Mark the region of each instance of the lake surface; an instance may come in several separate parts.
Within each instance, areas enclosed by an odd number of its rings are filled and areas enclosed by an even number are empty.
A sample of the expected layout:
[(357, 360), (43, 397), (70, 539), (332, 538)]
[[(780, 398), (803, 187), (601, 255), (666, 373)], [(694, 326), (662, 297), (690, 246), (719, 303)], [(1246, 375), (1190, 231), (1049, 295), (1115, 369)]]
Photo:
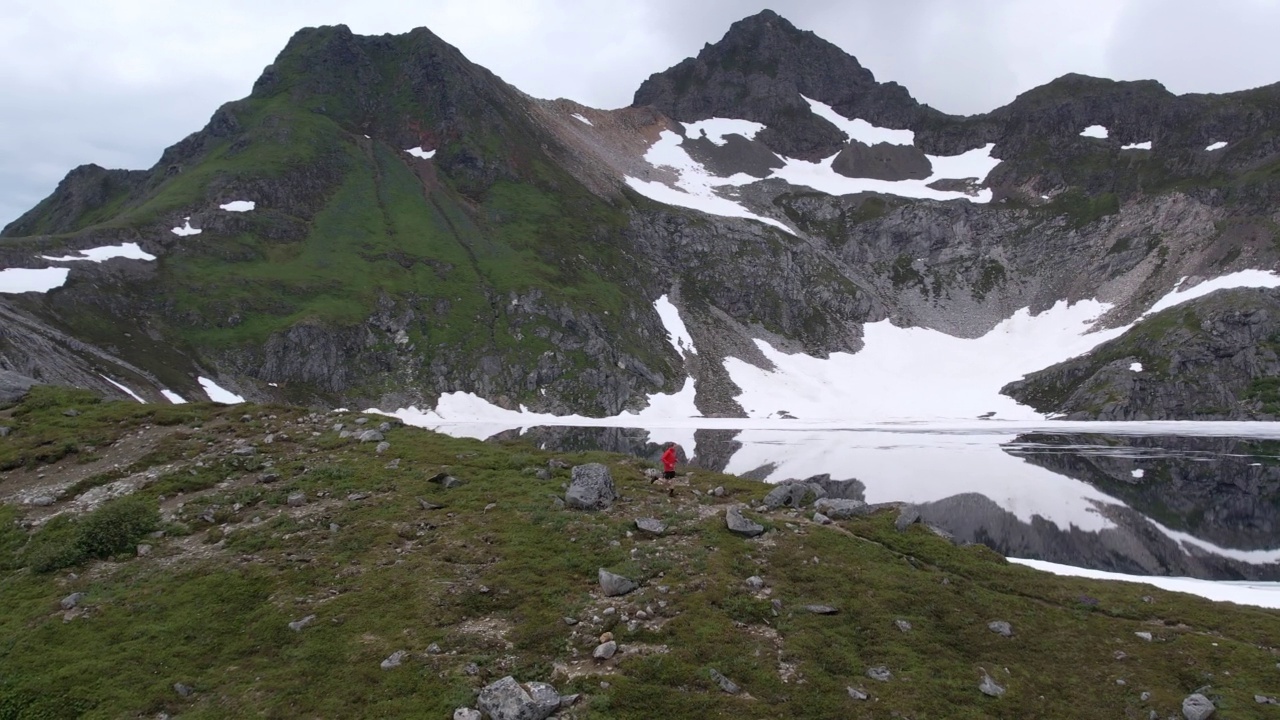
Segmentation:
[(1280, 581), (1280, 442), (1272, 427), (1260, 436), (1154, 435), (1149, 427), (1136, 435), (1077, 432), (1081, 424), (1073, 424), (1070, 433), (973, 428), (951, 430), (909, 426), (847, 430), (811, 429), (651, 429), (607, 427), (540, 427), (494, 432), (439, 427), (441, 431), (500, 440), (520, 439), (551, 451), (600, 450), (631, 454), (657, 464), (664, 441), (678, 441), (691, 467), (728, 472), (769, 483), (824, 474), (861, 482), (865, 501), (917, 503), (925, 520), (964, 541), (982, 543), (1007, 556), (1132, 575), (1189, 577), (1211, 580)]

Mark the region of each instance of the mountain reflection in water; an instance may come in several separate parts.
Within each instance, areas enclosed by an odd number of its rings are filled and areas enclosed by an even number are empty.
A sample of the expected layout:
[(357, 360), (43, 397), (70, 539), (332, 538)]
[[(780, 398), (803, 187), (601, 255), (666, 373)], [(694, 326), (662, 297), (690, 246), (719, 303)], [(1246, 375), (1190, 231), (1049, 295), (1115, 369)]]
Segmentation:
[(526, 442), (556, 452), (599, 450), (629, 454), (656, 464), (666, 440), (678, 441), (687, 467), (732, 473), (770, 483), (822, 474), (861, 481), (867, 503), (906, 502), (917, 504), (925, 521), (948, 531), (959, 541), (984, 543), (1005, 555), (1128, 574), (1182, 576), (1216, 580), (1280, 580), (1280, 441), (1251, 438), (1179, 436), (850, 430), (683, 430), (677, 438), (660, 430), (608, 427), (539, 427), (496, 433), (489, 440)]

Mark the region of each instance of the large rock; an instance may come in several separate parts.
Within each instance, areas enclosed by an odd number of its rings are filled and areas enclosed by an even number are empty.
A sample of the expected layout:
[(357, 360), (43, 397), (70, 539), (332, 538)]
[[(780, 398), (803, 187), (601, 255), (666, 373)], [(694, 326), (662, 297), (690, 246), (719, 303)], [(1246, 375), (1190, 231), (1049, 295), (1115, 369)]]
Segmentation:
[(802, 481), (784, 481), (773, 488), (764, 498), (764, 504), (771, 509), (787, 506), (797, 508), (802, 507), (812, 501), (825, 497), (827, 493), (819, 484)]
[(923, 151), (913, 146), (895, 145), (887, 143), (879, 143), (873, 146), (854, 140), (838, 154), (832, 164), (832, 171), (850, 178), (866, 178), (893, 181), (913, 179), (920, 180), (928, 178), (932, 173), (931, 163)]
[(544, 720), (550, 716), (560, 707), (560, 696), (554, 687), (545, 683), (533, 682), (522, 685), (511, 676), (506, 676), (482, 689), (477, 700), (478, 708), (492, 720)]
[(7, 404), (19, 401), (29, 392), (30, 388), (40, 383), (31, 378), (8, 370), (0, 370), (0, 404)]
[(571, 482), (565, 496), (565, 503), (570, 508), (586, 510), (601, 510), (608, 509), (617, 497), (612, 477), (607, 467), (597, 462), (572, 468)]
[(756, 537), (764, 532), (764, 527), (757, 523), (744, 517), (739, 508), (731, 508), (726, 511), (726, 525), (730, 531), (748, 537)]
[(598, 577), (602, 592), (607, 596), (619, 596), (627, 594), (633, 591), (638, 587), (638, 583), (628, 578), (608, 571), (602, 568), (598, 569)]
[(859, 500), (832, 498), (823, 498), (814, 503), (815, 510), (833, 519), (846, 519), (867, 513), (869, 509), (866, 503)]
[(1215, 705), (1206, 697), (1202, 694), (1196, 693), (1184, 698), (1182, 705), (1182, 712), (1186, 720), (1206, 720), (1214, 715), (1216, 711)]

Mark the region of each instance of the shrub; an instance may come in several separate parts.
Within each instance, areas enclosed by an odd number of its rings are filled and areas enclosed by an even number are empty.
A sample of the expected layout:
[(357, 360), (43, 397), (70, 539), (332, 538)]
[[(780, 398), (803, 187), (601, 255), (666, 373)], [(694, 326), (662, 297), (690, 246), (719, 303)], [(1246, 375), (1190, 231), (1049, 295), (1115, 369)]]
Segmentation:
[(159, 526), (159, 513), (155, 502), (138, 496), (130, 496), (105, 503), (78, 523), (75, 545), (85, 557), (106, 558), (115, 554), (133, 550), (137, 541)]

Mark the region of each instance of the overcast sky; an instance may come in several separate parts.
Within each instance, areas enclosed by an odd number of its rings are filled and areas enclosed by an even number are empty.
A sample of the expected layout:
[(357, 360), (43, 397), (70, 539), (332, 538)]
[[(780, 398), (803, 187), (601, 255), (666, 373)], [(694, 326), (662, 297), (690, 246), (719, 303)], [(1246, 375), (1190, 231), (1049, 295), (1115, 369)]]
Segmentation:
[(10, 221), (47, 195), (70, 168), (86, 163), (134, 169), (152, 166), (164, 148), (201, 127), (220, 103), (246, 96), (258, 75), (299, 27), (343, 23), (362, 34), (401, 33), (423, 25), (522, 90), (539, 97), (568, 97), (602, 109), (627, 105), (640, 82), (721, 38), (731, 22), (768, 7), (852, 53), (881, 80), (898, 80), (918, 99), (946, 112), (968, 114), (987, 111), (1012, 100), (1017, 94), (1070, 71), (1120, 79), (1156, 78), (1176, 93), (1233, 91), (1280, 81), (1280, 0), (895, 0), (632, 0), (620, 3), (587, 0), (8, 0), (0, 2), (0, 226)]

